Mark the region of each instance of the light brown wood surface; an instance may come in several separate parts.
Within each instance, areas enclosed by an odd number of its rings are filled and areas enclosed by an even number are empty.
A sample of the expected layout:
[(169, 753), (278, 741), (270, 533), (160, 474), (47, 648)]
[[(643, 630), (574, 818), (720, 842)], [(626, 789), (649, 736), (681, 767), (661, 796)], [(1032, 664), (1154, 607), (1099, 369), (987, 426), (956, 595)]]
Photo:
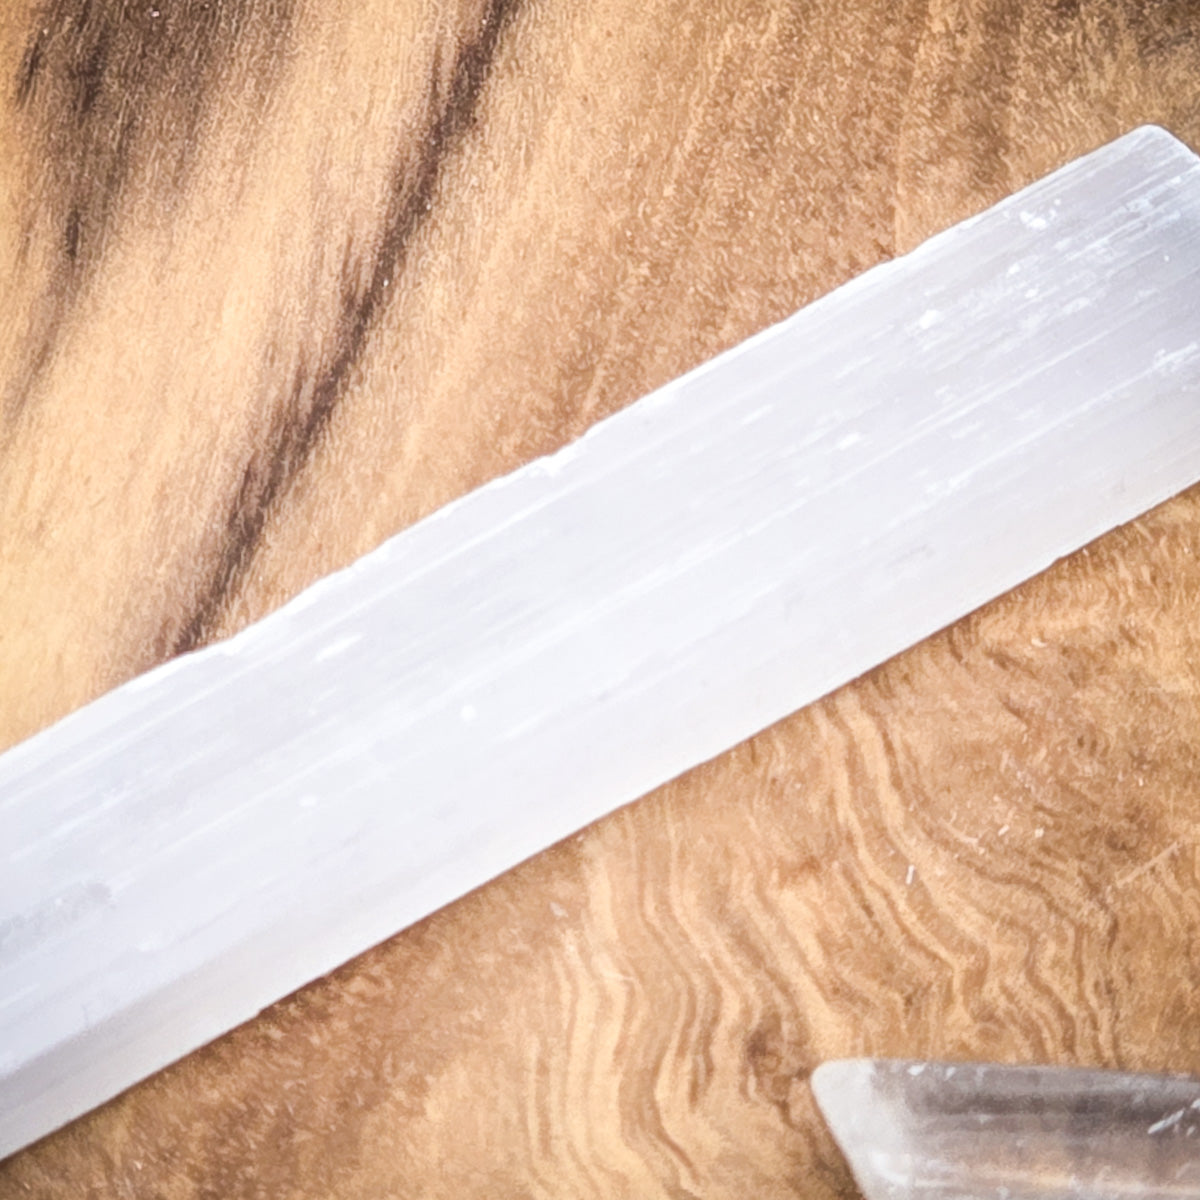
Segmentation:
[[(12, 743), (152, 663), (230, 632), (452, 497), (572, 438), (600, 417), (858, 273), (1141, 122), (1157, 121), (1200, 148), (1200, 8), (1188, 0), (593, 0), (49, 0), (6, 0), (0, 26), (0, 746)], [(1200, 1070), (1200, 493), (1173, 502), (859, 681), (429, 919), (0, 1167), (0, 1196), (104, 1198), (629, 1197), (830, 1197), (854, 1190), (813, 1109), (806, 1077), (822, 1058), (868, 1052)]]

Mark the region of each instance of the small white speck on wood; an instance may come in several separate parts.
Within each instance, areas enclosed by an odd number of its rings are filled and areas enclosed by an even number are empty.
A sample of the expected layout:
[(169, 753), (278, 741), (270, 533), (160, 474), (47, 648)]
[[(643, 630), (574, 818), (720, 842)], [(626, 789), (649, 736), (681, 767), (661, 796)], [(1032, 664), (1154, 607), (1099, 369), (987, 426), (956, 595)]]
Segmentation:
[(597, 426), (578, 443), (452, 504), (229, 641), (174, 661), (114, 691), (0, 757), (0, 1155), (22, 1146), (246, 1019), (265, 1006), (556, 841), (848, 681), (1200, 478), (1200, 161), (1167, 133), (1143, 128), (850, 284)]

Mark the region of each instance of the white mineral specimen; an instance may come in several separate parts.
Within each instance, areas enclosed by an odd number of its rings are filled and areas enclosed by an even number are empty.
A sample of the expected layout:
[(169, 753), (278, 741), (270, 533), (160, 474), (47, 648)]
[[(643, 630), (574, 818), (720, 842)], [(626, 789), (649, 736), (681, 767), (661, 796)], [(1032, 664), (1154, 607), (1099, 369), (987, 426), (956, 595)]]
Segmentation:
[(552, 843), (837, 687), (1200, 478), (1200, 160), (1160, 129), (1141, 129), (848, 285), (599, 425), (578, 443), (450, 505), (230, 641), (175, 661), (123, 686), (0, 757), (0, 1155), (29, 1142), (249, 1017), (261, 1008)]

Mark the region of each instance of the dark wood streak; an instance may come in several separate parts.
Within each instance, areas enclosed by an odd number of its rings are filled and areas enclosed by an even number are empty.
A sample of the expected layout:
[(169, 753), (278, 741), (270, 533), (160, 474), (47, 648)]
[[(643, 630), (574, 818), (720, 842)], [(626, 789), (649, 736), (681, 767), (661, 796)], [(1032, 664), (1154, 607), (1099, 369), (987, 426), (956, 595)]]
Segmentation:
[(197, 648), (211, 636), (227, 599), (251, 565), (269, 515), (308, 460), (322, 436), (402, 272), (409, 244), (433, 211), (433, 201), (443, 166), (472, 122), (500, 40), (518, 7), (518, 0), (490, 0), (477, 37), (460, 48), (447, 92), (442, 95), (441, 72), (435, 63), (428, 106), (431, 117), (426, 134), (416, 147), (407, 146), (397, 155), (388, 208), (376, 246), (370, 258), (370, 273), (364, 287), (359, 283), (357, 265), (348, 245), (343, 269), (341, 310), (336, 321), (337, 337), (331, 354), (321, 363), (297, 371), (286, 400), (278, 407), (273, 427), (246, 462), (239, 488), (225, 520), (225, 532), (211, 577), (171, 650), (175, 655)]
[[(1141, 54), (1151, 58), (1165, 56), (1195, 47), (1200, 37), (1196, 27), (1195, 6), (1190, 0), (1158, 0), (1157, 3), (1131, 6), (1128, 13), (1128, 22)], [(1181, 97), (1185, 102), (1191, 97)]]
[(228, 99), (223, 86), (236, 60), (250, 67), (245, 73), (261, 104), (287, 59), (285, 48), (293, 26), (295, 0), (174, 0), (134, 5), (127, 0), (50, 0), (39, 10), (12, 90), (39, 180), (27, 218), (26, 244), (48, 239), (54, 250), (25, 364), (6, 384), (2, 414), (12, 420), (24, 409), (53, 353), (86, 282), (103, 260), (106, 243), (139, 175), (153, 174), (152, 201), (162, 220), (185, 190), (203, 126), (215, 106)]

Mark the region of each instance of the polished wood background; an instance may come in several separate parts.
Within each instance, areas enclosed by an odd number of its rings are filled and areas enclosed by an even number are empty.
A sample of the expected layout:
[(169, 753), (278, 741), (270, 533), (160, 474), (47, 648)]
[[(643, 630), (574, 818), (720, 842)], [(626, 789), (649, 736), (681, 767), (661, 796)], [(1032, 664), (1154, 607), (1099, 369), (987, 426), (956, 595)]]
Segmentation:
[[(149, 665), (229, 633), (456, 495), (568, 440), (605, 414), (865, 269), (1139, 123), (1155, 120), (1200, 148), (1200, 7), (1181, 0), (5, 0), (0, 32), (0, 745), (8, 745)], [(0, 1167), (0, 1196), (117, 1198), (614, 1197), (834, 1197), (854, 1190), (814, 1112), (806, 1077), (822, 1058), (870, 1052), (1200, 1070), (1200, 493), (1190, 493), (1104, 540), (939, 636), (413, 928)]]

